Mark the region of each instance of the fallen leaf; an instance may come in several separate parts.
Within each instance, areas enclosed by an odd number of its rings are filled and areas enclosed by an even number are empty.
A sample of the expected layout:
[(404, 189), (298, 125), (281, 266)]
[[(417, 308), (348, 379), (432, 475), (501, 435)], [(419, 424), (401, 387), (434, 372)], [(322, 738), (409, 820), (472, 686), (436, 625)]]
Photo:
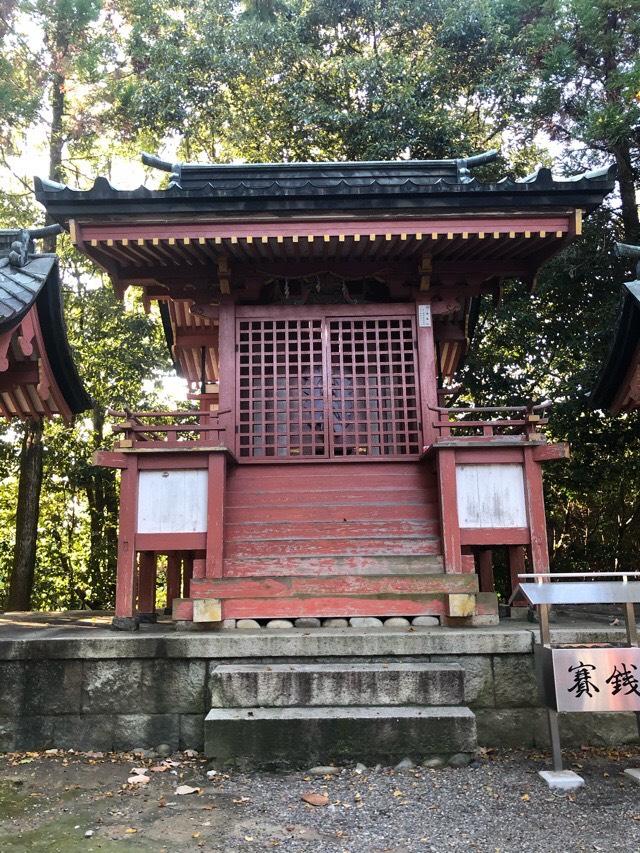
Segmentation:
[(134, 834), (138, 832), (138, 829), (134, 828), (127, 828), (125, 831), (126, 834)]
[(199, 832), (193, 832), (191, 837), (195, 839), (199, 838), (201, 835), (201, 833)]
[(187, 785), (181, 785), (176, 788), (175, 793), (177, 795), (186, 795), (198, 793), (200, 792), (200, 788)]
[(194, 750), (190, 749), (185, 749), (182, 754), (186, 757), (189, 758), (197, 758), (198, 756), (198, 752)]
[(131, 772), (134, 774), (142, 775), (146, 775), (146, 771), (147, 772), (146, 768), (133, 768)]
[(132, 776), (127, 779), (128, 784), (133, 785), (145, 785), (149, 783), (150, 779), (149, 777), (137, 774), (137, 775)]
[(301, 795), (301, 799), (305, 802), (316, 807), (321, 806), (326, 806), (329, 802), (329, 797), (325, 794), (321, 794), (312, 792), (308, 792)]
[(529, 801), (530, 799), (530, 798), (529, 794), (525, 793), (519, 798), (523, 801)]
[(149, 768), (150, 772), (159, 773), (168, 771), (170, 769), (168, 765), (156, 765)]

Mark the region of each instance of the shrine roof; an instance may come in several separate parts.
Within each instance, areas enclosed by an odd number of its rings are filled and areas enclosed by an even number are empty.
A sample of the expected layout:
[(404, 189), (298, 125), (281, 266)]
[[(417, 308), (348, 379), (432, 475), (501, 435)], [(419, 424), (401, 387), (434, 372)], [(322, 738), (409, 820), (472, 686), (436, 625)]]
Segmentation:
[(325, 162), (303, 163), (225, 164), (168, 163), (150, 155), (143, 155), (143, 163), (170, 172), (170, 181), (166, 189), (150, 190), (143, 186), (130, 190), (115, 189), (105, 177), (98, 177), (89, 190), (78, 190), (47, 180), (35, 179), (36, 196), (55, 220), (66, 224), (69, 219), (99, 215), (109, 217), (128, 215), (207, 215), (216, 217), (245, 215), (326, 215), (333, 212), (364, 216), (374, 211), (409, 215), (480, 210), (504, 210), (576, 208), (592, 211), (614, 187), (615, 167), (609, 167), (564, 179), (555, 179), (548, 168), (540, 168), (526, 178), (483, 182), (472, 176), (472, 169), (495, 160), (498, 152), (492, 151), (472, 157), (443, 160), (403, 160), (380, 162)]
[(618, 321), (614, 339), (607, 359), (590, 398), (593, 407), (612, 410), (616, 412), (640, 405), (640, 397), (634, 396), (631, 378), (634, 370), (640, 370), (640, 275), (639, 279), (625, 284), (624, 298)]
[(56, 381), (71, 411), (78, 413), (90, 407), (91, 401), (84, 389), (76, 368), (67, 338), (63, 311), (62, 294), (57, 255), (49, 253), (37, 254), (33, 238), (44, 237), (61, 230), (57, 225), (52, 228), (0, 230), (0, 335), (17, 327), (30, 310), (36, 308), (48, 359)]

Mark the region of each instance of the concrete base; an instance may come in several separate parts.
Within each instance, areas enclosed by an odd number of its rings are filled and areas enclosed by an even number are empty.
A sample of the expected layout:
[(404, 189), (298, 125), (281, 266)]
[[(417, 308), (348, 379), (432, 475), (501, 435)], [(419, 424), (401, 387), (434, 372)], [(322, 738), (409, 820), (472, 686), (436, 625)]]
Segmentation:
[(114, 616), (111, 623), (112, 630), (121, 631), (137, 631), (139, 628), (140, 621), (138, 617), (120, 617)]
[(640, 785), (640, 769), (636, 768), (629, 768), (624, 770), (625, 775), (637, 784)]
[(304, 768), (314, 765), (344, 764), (348, 762), (359, 761), (370, 766), (380, 763), (394, 765), (407, 756), (417, 763), (430, 755), (473, 753), (476, 747), (475, 715), (467, 708), (365, 707), (319, 707), (313, 708), (294, 708), (212, 709), (205, 719), (205, 753), (216, 765), (271, 769)]
[(344, 706), (447, 706), (464, 705), (464, 668), (455, 663), (397, 662), (392, 659), (378, 663), (365, 663), (351, 660), (331, 663), (249, 664), (218, 665), (211, 671), (209, 683), (211, 691), (211, 708), (254, 708)]
[(560, 771), (539, 771), (539, 775), (546, 783), (550, 789), (565, 792), (570, 792), (583, 787), (585, 783), (583, 778), (574, 772), (569, 770), (564, 770)]
[(148, 613), (142, 613), (138, 614), (138, 620), (140, 624), (156, 624), (158, 619), (156, 612), (150, 612)]

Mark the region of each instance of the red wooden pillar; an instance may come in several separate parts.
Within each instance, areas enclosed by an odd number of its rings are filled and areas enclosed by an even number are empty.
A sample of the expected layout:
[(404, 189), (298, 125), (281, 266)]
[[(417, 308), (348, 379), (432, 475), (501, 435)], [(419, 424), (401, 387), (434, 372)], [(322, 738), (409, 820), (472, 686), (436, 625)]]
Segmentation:
[(434, 443), (436, 435), (433, 423), (437, 413), (431, 410), (437, 407), (437, 370), (430, 300), (424, 296), (418, 296), (416, 303), (416, 320), (417, 352), (420, 394), (420, 415), (422, 427), (423, 446), (427, 447)]
[(208, 474), (207, 536), (206, 541), (206, 563), (204, 575), (209, 578), (221, 578), (223, 573), (224, 504), (225, 500), (226, 474), (226, 457), (223, 452), (209, 453)]
[(546, 523), (541, 465), (534, 458), (534, 448), (524, 448), (524, 467), (527, 508), (531, 540), (530, 549), (532, 570), (536, 573), (549, 572), (549, 565)]
[(221, 436), (220, 444), (235, 452), (236, 442), (235, 428), (236, 424), (236, 356), (235, 350), (236, 338), (236, 329), (235, 304), (230, 296), (223, 296), (220, 301), (219, 316), (219, 411), (228, 413), (219, 415), (219, 425), (225, 429)]
[(457, 493), (455, 451), (452, 447), (438, 450), (437, 464), (440, 500), (441, 532), (445, 572), (450, 573), (462, 573), (463, 567), (460, 531), (457, 504)]
[(183, 597), (187, 599), (190, 595), (190, 589), (191, 581), (194, 575), (194, 559), (193, 554), (189, 553), (184, 556), (183, 567)]
[(141, 622), (156, 622), (156, 617), (155, 609), (156, 601), (156, 554), (153, 552), (141, 552), (139, 556), (138, 579), (138, 606), (139, 618)]
[(174, 599), (181, 597), (181, 558), (179, 553), (175, 552), (169, 552), (167, 559), (167, 594), (166, 609), (168, 613), (171, 613)]
[(524, 573), (525, 569), (525, 550), (524, 546), (509, 546), (508, 551), (509, 570), (510, 574), (511, 593), (512, 595), (520, 582), (518, 575)]
[(114, 628), (134, 631), (137, 627), (135, 612), (136, 564), (135, 539), (137, 526), (137, 499), (138, 483), (137, 456), (131, 453), (127, 458), (127, 467), (123, 468), (121, 474), (116, 587), (116, 598), (115, 615), (112, 623)]
[(193, 558), (192, 562), (191, 575), (193, 579), (203, 579), (206, 575), (206, 557), (199, 554), (199, 555)]
[(479, 586), (480, 592), (495, 592), (495, 587), (493, 567), (493, 555), (492, 550), (484, 548), (479, 551), (478, 556)]

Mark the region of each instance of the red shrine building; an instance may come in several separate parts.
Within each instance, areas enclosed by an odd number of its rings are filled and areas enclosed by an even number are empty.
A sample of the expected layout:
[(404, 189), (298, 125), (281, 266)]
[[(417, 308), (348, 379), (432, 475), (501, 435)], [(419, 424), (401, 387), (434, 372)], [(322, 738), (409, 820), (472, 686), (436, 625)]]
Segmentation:
[(636, 262), (636, 279), (625, 284), (624, 294), (612, 345), (608, 356), (591, 396), (592, 405), (596, 408), (606, 409), (614, 414), (622, 414), (640, 408), (640, 246), (617, 244), (616, 249), (618, 256), (625, 258), (633, 258)]
[(60, 233), (62, 229), (58, 226), (37, 229), (0, 230), (0, 416), (8, 419), (17, 418), (39, 419), (59, 413), (67, 421), (91, 406), (91, 401), (85, 392), (77, 372), (66, 336), (58, 262), (55, 253), (37, 253), (34, 240)]
[(35, 192), (51, 218), (68, 230), (75, 245), (109, 274), (118, 293), (131, 286), (142, 288), (146, 303), (157, 301), (176, 369), (190, 383), (192, 407), (182, 412), (123, 412), (115, 449), (98, 454), (96, 462), (122, 471), (115, 626), (128, 628), (154, 615), (157, 556), (168, 555), (168, 596), (175, 620), (214, 623), (224, 619), (433, 615), (455, 625), (498, 612), (490, 565), (492, 548), (507, 548), (512, 572), (549, 570), (541, 473), (543, 462), (568, 455), (566, 446), (546, 443), (544, 410), (525, 406), (495, 409), (451, 405), (450, 386), (471, 342), (482, 294), (499, 299), (502, 280), (516, 277), (532, 288), (540, 266), (580, 234), (582, 221), (614, 187), (612, 169), (558, 181), (544, 168), (522, 180), (478, 181), (472, 171), (496, 157), (492, 152), (465, 160), (258, 164), (169, 164), (145, 155), (145, 163), (171, 173), (165, 189), (116, 190), (102, 177), (86, 192), (39, 180)]

